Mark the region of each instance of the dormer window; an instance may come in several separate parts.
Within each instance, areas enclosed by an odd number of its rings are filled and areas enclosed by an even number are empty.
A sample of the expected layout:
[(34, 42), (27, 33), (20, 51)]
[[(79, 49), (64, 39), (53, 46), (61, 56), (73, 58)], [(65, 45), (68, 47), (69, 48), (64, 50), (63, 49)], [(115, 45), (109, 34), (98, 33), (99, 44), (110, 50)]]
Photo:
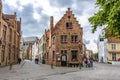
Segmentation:
[(72, 27), (72, 22), (67, 22), (66, 24), (66, 28), (69, 29), (73, 28)]

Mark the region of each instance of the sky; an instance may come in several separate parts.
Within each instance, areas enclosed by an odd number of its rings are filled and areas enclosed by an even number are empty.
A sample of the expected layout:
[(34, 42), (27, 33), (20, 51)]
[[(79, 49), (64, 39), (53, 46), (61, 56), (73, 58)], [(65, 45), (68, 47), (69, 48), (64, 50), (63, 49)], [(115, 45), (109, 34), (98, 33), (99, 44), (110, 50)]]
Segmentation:
[(54, 24), (56, 24), (61, 18), (65, 13), (65, 11), (70, 7), (73, 12), (73, 13), (79, 22), (79, 23), (83, 29), (83, 41), (85, 45), (86, 43), (86, 47), (94, 52), (97, 52), (97, 46), (96, 44), (98, 39), (98, 35), (99, 35), (101, 31), (99, 28), (94, 34), (92, 33), (91, 32), (91, 25), (88, 21), (89, 16), (90, 17), (99, 10), (96, 8), (95, 1), (96, 0), (11, 0), (2, 0), (3, 8), (3, 13), (10, 14), (14, 14), (14, 12), (17, 12), (17, 16), (18, 20), (20, 17), (22, 20), (22, 33), (23, 37), (25, 37), (36, 36), (40, 38), (44, 34), (45, 30), (45, 29), (49, 29), (50, 17), (51, 16), (55, 17), (54, 18)]

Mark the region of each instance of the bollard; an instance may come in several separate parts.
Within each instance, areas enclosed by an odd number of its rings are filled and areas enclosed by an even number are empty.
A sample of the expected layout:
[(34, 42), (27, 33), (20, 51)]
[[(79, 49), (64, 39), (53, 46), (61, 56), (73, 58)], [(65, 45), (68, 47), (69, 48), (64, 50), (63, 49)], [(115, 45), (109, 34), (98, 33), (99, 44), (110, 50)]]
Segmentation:
[(12, 70), (12, 64), (11, 62), (9, 70)]

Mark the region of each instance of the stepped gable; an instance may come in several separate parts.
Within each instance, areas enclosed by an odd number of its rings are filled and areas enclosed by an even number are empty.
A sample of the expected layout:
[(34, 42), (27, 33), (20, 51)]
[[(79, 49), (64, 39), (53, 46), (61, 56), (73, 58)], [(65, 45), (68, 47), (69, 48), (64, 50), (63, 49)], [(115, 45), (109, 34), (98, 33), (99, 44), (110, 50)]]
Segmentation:
[(69, 17), (73, 17), (75, 21), (80, 27), (81, 29), (82, 27), (81, 26), (72, 12), (70, 8), (68, 8), (68, 9), (64, 15), (56, 24), (54, 28), (54, 29), (58, 29), (56, 28), (60, 26), (58, 25), (62, 23), (62, 21), (65, 21), (63, 20)]

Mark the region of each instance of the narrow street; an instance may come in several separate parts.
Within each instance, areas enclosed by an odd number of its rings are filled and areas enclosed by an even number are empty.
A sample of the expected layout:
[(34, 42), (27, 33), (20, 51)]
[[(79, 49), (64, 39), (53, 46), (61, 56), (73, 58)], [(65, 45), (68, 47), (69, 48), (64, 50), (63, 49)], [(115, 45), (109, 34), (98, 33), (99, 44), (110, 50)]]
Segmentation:
[(9, 70), (9, 67), (1, 68), (0, 69), (0, 80), (119, 80), (120, 73), (119, 75), (120, 67), (119, 69), (120, 65), (115, 65), (99, 63), (94, 63), (94, 67), (92, 68), (85, 68), (85, 67), (80, 70), (79, 68), (75, 68), (61, 67), (54, 67), (54, 69), (50, 69), (52, 68), (48, 65), (42, 64), (38, 64), (40, 65), (34, 64), (34, 62), (32, 61), (26, 60), (19, 65), (17, 64), (18, 65), (13, 65), (12, 70)]

